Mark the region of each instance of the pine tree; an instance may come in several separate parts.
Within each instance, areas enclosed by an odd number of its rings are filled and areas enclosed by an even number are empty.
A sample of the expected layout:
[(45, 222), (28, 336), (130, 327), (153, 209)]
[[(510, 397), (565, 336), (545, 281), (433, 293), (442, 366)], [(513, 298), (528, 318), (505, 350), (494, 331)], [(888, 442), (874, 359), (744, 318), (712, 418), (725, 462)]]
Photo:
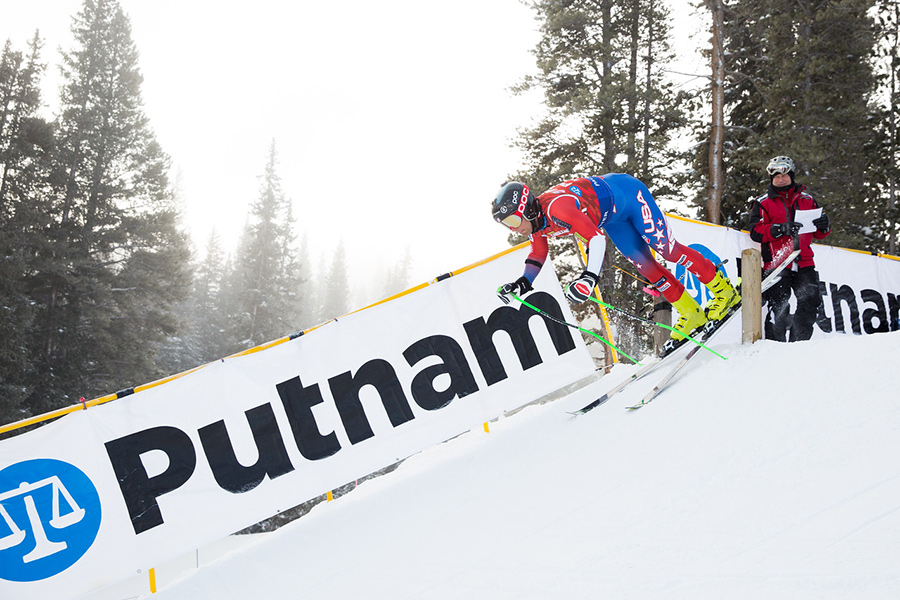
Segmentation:
[(177, 336), (170, 337), (162, 344), (160, 365), (168, 373), (179, 373), (240, 351), (228, 338), (229, 319), (226, 307), (226, 296), (223, 291), (229, 267), (218, 233), (214, 228), (207, 241), (203, 259), (196, 265), (189, 297), (180, 304), (179, 313), (183, 315), (182, 326)]
[(316, 287), (313, 283), (314, 277), (310, 255), (308, 234), (304, 232), (301, 236), (296, 259), (297, 268), (295, 288), (298, 292), (297, 305), (298, 315), (297, 320), (298, 330), (304, 330), (318, 323), (319, 311)]
[(411, 248), (407, 245), (402, 259), (388, 267), (383, 282), (381, 293), (378, 299), (387, 298), (404, 291), (408, 289), (410, 285), (409, 281), (412, 264), (412, 257)]
[(874, 42), (873, 24), (868, 15), (873, 0), (802, 0), (792, 3), (788, 11), (781, 0), (741, 0), (733, 4), (726, 27), (731, 87), (726, 97), (730, 124), (726, 164), (730, 173), (723, 199), (723, 213), (728, 223), (744, 223), (747, 198), (763, 192), (768, 182), (764, 169), (769, 158), (776, 155), (790, 155), (797, 165), (797, 179), (806, 184), (831, 216), (833, 233), (823, 242), (858, 248), (870, 248), (876, 243), (871, 230), (878, 204), (877, 193), (866, 177), (876, 159), (870, 102), (875, 83), (870, 59)]
[[(513, 178), (522, 180), (539, 193), (564, 179), (613, 172), (628, 172), (646, 183), (658, 199), (674, 191), (673, 168), (675, 157), (669, 148), (672, 137), (687, 123), (680, 105), (683, 99), (666, 80), (663, 70), (672, 58), (667, 10), (659, 0), (541, 0), (532, 4), (541, 22), (541, 38), (535, 50), (538, 74), (526, 79), (517, 90), (543, 89), (547, 114), (536, 127), (522, 131), (517, 143), (530, 161), (526, 169)], [(609, 244), (600, 286), (604, 300), (628, 310), (639, 310), (644, 301), (638, 285), (613, 266), (632, 268)], [(550, 245), (560, 280), (567, 283), (584, 268), (573, 239)], [(629, 332), (626, 350), (646, 346), (650, 340), (615, 313), (611, 317), (620, 333)], [(597, 309), (592, 303), (575, 309), (580, 318)], [(511, 242), (522, 241), (513, 234)]]
[(345, 246), (343, 240), (340, 240), (335, 248), (324, 282), (323, 313), (326, 319), (337, 318), (348, 313), (351, 305), (349, 279)]
[(880, 242), (874, 249), (893, 255), (898, 254), (898, 236), (900, 232), (900, 207), (897, 200), (897, 188), (900, 181), (900, 134), (898, 130), (898, 118), (900, 114), (900, 58), (897, 53), (900, 46), (900, 0), (878, 0), (876, 17), (877, 33), (875, 64), (879, 78), (879, 91), (878, 95), (880, 107), (876, 118), (877, 138), (882, 141), (876, 146), (877, 162), (869, 176), (872, 185), (876, 187), (880, 200), (880, 218), (873, 219), (873, 234)]
[(301, 300), (299, 296), (300, 266), (297, 262), (293, 219), (290, 204), (285, 198), (277, 170), (277, 153), (274, 139), (271, 144), (258, 198), (251, 207), (250, 217), (243, 233), (230, 280), (231, 294), (235, 304), (231, 310), (230, 329), (233, 342), (242, 348), (249, 348), (287, 335), (299, 329)]
[(187, 238), (179, 229), (167, 177), (168, 159), (155, 139), (142, 108), (137, 51), (132, 41), (130, 23), (115, 0), (86, 0), (71, 24), (76, 47), (63, 54), (61, 112), (57, 120), (57, 149), (54, 157), (52, 223), (47, 232), (47, 244), (41, 254), (44, 269), (35, 277), (33, 294), (38, 307), (31, 356), (36, 370), (30, 402), (34, 410), (44, 410), (121, 387), (148, 382), (162, 374), (155, 364), (157, 344), (179, 326), (172, 307), (185, 295), (189, 281)]
[(517, 143), (525, 152), (538, 183), (555, 182), (572, 176), (620, 171), (635, 175), (655, 190), (667, 184), (666, 171), (675, 157), (668, 150), (670, 139), (686, 123), (679, 105), (682, 99), (665, 79), (663, 68), (673, 58), (668, 39), (667, 8), (657, 0), (543, 0), (532, 4), (542, 22), (542, 37), (535, 50), (538, 74), (527, 78), (515, 91), (544, 90), (547, 114), (536, 127), (522, 131)]
[(29, 289), (31, 276), (38, 267), (35, 257), (44, 242), (44, 232), (48, 223), (47, 184), (53, 141), (52, 127), (36, 115), (41, 103), (39, 83), (45, 67), (40, 61), (41, 40), (36, 33), (30, 44), (27, 56), (13, 49), (8, 40), (0, 57), (0, 421), (13, 421), (23, 416), (23, 403), (29, 393), (28, 378), (32, 371), (28, 356), (28, 343), (34, 315)]

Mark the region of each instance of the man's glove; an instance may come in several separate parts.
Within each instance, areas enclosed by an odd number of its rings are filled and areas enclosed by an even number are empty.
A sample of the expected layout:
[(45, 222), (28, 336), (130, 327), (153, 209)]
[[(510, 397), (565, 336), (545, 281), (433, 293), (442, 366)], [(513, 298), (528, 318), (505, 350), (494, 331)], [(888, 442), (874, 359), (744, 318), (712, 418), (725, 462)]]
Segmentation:
[(818, 230), (822, 232), (826, 232), (830, 230), (830, 221), (828, 216), (823, 212), (821, 216), (813, 220), (812, 222)]
[(787, 234), (793, 236), (797, 235), (802, 227), (801, 223), (797, 222), (787, 222), (783, 223), (776, 223), (771, 225), (770, 230), (772, 237), (777, 238)]
[(565, 296), (570, 302), (577, 303), (581, 303), (587, 300), (597, 283), (599, 276), (590, 272), (585, 269), (580, 276), (565, 288)]
[(509, 304), (510, 300), (508, 295), (513, 294), (517, 296), (520, 296), (534, 289), (526, 277), (523, 276), (513, 282), (504, 284), (497, 289), (497, 295), (505, 304)]

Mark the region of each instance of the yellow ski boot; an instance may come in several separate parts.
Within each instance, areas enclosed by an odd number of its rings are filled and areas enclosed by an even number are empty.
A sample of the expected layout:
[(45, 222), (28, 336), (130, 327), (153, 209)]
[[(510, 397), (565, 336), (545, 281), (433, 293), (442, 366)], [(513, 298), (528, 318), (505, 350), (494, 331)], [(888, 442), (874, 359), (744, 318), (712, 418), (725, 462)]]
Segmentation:
[(702, 326), (708, 321), (707, 316), (690, 294), (685, 290), (679, 299), (671, 304), (679, 312), (679, 318), (674, 327), (675, 331), (671, 331), (671, 338), (677, 342), (685, 339), (685, 335), (690, 335), (693, 331)]
[(732, 285), (729, 279), (723, 275), (721, 271), (717, 271), (716, 276), (708, 283), (704, 285), (712, 292), (714, 296), (707, 305), (706, 310), (706, 316), (711, 321), (716, 321), (720, 320), (728, 313), (730, 309), (738, 304), (742, 300), (737, 291)]

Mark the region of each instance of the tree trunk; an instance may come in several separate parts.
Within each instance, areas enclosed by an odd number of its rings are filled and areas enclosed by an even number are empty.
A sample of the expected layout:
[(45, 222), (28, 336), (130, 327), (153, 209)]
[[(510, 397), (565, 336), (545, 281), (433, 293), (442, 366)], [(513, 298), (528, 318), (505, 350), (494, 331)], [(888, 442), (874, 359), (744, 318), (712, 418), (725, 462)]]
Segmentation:
[[(890, 92), (889, 109), (890, 113), (889, 126), (890, 138), (889, 142), (888, 177), (888, 190), (890, 215), (888, 229), (889, 233), (888, 252), (891, 256), (896, 256), (896, 229), (897, 225), (895, 216), (896, 200), (896, 183), (895, 179), (896, 169), (897, 138), (896, 133), (896, 115), (898, 108), (896, 104), (896, 77), (898, 66), (896, 42), (890, 49)], [(894, 41), (898, 40), (898, 27), (900, 27), (900, 4), (895, 4), (893, 25), (894, 29)]]
[(711, 84), (711, 101), (712, 111), (708, 155), (709, 178), (706, 209), (706, 216), (708, 223), (721, 224), (721, 207), (724, 178), (723, 171), (724, 132), (724, 79), (725, 75), (723, 42), (724, 14), (723, 0), (705, 0), (712, 13)]
[(647, 49), (646, 72), (644, 103), (642, 118), (643, 122), (643, 140), (642, 155), (640, 165), (640, 171), (644, 177), (649, 177), (650, 137), (651, 114), (650, 99), (650, 91), (652, 88), (652, 76), (654, 64), (654, 23), (655, 7), (653, 1), (651, 0), (648, 10), (647, 23), (646, 29), (647, 33)]

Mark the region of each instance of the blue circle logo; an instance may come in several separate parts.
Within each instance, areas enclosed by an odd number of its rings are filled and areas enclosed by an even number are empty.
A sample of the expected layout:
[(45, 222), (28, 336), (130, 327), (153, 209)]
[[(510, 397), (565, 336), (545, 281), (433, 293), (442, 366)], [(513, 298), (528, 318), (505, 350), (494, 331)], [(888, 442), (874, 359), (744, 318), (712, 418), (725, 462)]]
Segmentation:
[[(697, 277), (681, 264), (677, 264), (675, 268), (675, 276), (684, 286), (687, 292), (697, 301), (700, 306), (704, 306), (713, 296), (709, 289), (701, 283)], [(715, 265), (719, 265), (721, 258), (711, 250), (702, 244), (691, 244), (689, 247), (699, 252), (703, 257), (708, 259)], [(723, 273), (723, 275), (727, 275), (723, 265), (717, 269)]]
[(0, 470), (0, 579), (21, 582), (39, 581), (60, 573), (78, 561), (92, 545), (99, 531), (101, 519), (101, 506), (98, 492), (90, 480), (82, 471), (70, 464), (54, 459), (35, 459), (21, 462)]

